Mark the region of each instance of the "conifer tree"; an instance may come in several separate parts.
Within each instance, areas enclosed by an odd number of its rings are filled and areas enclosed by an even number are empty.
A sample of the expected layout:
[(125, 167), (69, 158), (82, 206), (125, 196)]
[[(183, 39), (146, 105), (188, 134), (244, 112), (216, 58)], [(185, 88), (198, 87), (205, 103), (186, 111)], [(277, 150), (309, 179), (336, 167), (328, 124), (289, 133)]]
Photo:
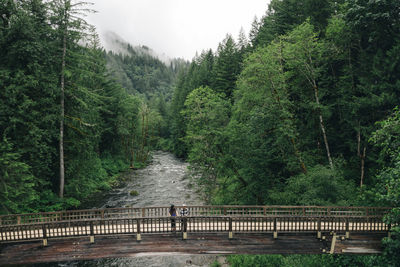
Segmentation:
[(232, 36), (228, 35), (219, 46), (217, 52), (217, 56), (215, 61), (214, 70), (215, 79), (212, 87), (216, 92), (224, 94), (227, 98), (231, 98), (233, 95), (233, 90), (234, 90), (237, 77), (240, 71), (240, 59), (237, 47), (235, 42)]
[(67, 50), (69, 45), (75, 44), (83, 38), (87, 34), (88, 26), (86, 22), (81, 16), (86, 12), (90, 12), (91, 10), (85, 7), (89, 4), (87, 2), (68, 0), (56, 0), (51, 3), (51, 7), (53, 12), (53, 20), (58, 29), (58, 36), (60, 43), (61, 52), (60, 59), (60, 115), (59, 138), (59, 184), (59, 195), (62, 199), (64, 194), (65, 174), (64, 149), (64, 132), (65, 110), (65, 79), (69, 72), (66, 68)]

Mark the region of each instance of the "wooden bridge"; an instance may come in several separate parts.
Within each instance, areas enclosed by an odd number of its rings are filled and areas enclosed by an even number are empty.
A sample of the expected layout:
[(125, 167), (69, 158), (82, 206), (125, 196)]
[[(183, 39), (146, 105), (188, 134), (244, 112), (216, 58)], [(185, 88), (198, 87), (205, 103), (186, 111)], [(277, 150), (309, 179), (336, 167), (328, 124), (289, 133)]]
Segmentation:
[[(293, 253), (306, 254), (329, 253), (381, 253), (380, 240), (389, 234), (390, 227), (381, 220), (390, 208), (374, 207), (330, 207), (308, 206), (188, 206), (189, 214), (184, 217), (176, 217), (176, 231), (171, 226), (171, 218), (167, 207), (121, 208), (81, 210), (0, 216), (0, 264), (17, 264), (111, 257), (130, 257), (146, 253), (233, 254), (286, 254)], [(177, 207), (178, 213), (182, 207)]]

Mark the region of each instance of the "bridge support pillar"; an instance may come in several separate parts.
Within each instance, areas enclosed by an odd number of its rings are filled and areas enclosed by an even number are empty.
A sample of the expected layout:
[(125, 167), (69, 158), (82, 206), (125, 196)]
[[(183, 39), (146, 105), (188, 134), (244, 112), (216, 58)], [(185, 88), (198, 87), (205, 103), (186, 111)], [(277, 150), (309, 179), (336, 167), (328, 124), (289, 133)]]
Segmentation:
[(321, 219), (319, 216), (317, 224), (317, 238), (320, 239), (322, 238), (321, 231)]
[(90, 243), (94, 243), (94, 228), (92, 220), (90, 223)]
[(278, 233), (279, 232), (275, 231), (273, 233), (273, 238), (276, 239), (277, 239), (278, 235)]
[(330, 254), (334, 254), (334, 252), (336, 241), (337, 238), (336, 233), (334, 233), (332, 239), (331, 245)]
[(345, 238), (348, 239), (349, 239), (350, 235), (349, 231), (350, 227), (349, 219), (347, 217), (346, 219), (346, 223), (345, 228), (346, 226)]
[(232, 219), (233, 218), (229, 217), (229, 239), (232, 239), (233, 237), (233, 230), (232, 223), (233, 225), (232, 220)]
[(47, 229), (45, 224), (43, 224), (42, 226), (42, 230), (43, 240), (42, 238), (43, 242), (43, 246), (47, 246), (48, 245), (47, 238)]
[[(141, 241), (141, 226), (140, 228), (141, 224), (140, 224), (141, 222), (139, 218), (136, 222), (137, 226), (137, 232), (136, 239), (137, 241)], [(144, 210), (143, 208), (142, 210)]]
[(188, 239), (187, 238), (187, 222), (188, 218), (187, 217), (183, 217), (181, 222), (182, 238), (184, 240)]

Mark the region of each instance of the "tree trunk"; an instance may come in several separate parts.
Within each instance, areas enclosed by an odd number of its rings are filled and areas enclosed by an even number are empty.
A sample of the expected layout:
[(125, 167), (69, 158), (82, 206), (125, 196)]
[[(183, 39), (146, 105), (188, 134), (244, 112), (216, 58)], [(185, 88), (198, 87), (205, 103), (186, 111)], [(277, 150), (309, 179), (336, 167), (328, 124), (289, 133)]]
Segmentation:
[(144, 142), (145, 135), (144, 137), (145, 127), (145, 113), (143, 110), (142, 115), (142, 130), (141, 128), (142, 132), (141, 134), (142, 136), (142, 140), (140, 156), (140, 159), (143, 163), (144, 155), (144, 144), (145, 140)]
[(364, 147), (363, 152), (363, 153), (364, 154), (360, 155), (361, 161), (361, 168), (360, 183), (360, 187), (364, 186), (363, 185), (365, 172), (364, 168), (365, 164), (366, 151), (366, 147)]
[(131, 151), (130, 166), (131, 169), (135, 168), (134, 167), (134, 159), (135, 155), (134, 146), (134, 121), (132, 124), (132, 129), (131, 144), (131, 148), (130, 146)]
[(60, 122), (60, 135), (59, 144), (60, 174), (60, 180), (59, 197), (63, 199), (64, 191), (65, 176), (64, 157), (64, 145), (63, 141), (64, 137), (64, 119), (65, 115), (64, 104), (64, 97), (65, 81), (65, 77), (64, 73), (65, 69), (66, 45), (67, 25), (66, 26), (67, 16), (67, 10), (65, 10), (65, 18), (64, 16), (65, 23), (64, 27), (65, 27), (63, 34), (63, 45), (62, 56), (61, 77), (61, 81), (60, 104), (61, 111)]
[(318, 93), (318, 88), (315, 81), (313, 81), (314, 92), (315, 98), (316, 103), (318, 107), (319, 116), (319, 120), (322, 133), (325, 145), (327, 155), (330, 167), (333, 169), (333, 163), (330, 152), (328, 141), (325, 128), (321, 110), (320, 107), (320, 105)]
[[(148, 135), (148, 127), (149, 123), (148, 122), (148, 117), (150, 116), (146, 116), (146, 120), (145, 121), (146, 125), (145, 129), (144, 142), (143, 141), (144, 148), (146, 145), (146, 143)], [(144, 162), (146, 162), (148, 157), (148, 152), (149, 154), (148, 148), (147, 151), (144, 155), (143, 163)]]
[(361, 139), (360, 126), (360, 122), (359, 124), (359, 129), (357, 133), (357, 155), (360, 159), (361, 170), (360, 179), (360, 187), (364, 186), (363, 185), (364, 178), (365, 174), (365, 166), (366, 150), (366, 146), (364, 146), (362, 155), (361, 152)]
[(304, 163), (304, 162), (301, 157), (300, 152), (297, 147), (296, 144), (295, 139), (293, 138), (291, 138), (291, 143), (292, 143), (295, 154), (295, 155), (299, 161), (301, 168), (304, 174), (307, 174), (307, 169), (305, 164)]

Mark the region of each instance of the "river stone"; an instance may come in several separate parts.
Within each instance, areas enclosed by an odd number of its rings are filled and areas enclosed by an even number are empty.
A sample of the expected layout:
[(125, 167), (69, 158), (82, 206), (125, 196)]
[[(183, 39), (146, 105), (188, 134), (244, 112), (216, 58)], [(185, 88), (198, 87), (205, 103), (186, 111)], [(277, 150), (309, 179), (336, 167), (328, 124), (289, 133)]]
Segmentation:
[(134, 190), (132, 190), (131, 192), (130, 190), (130, 195), (133, 196), (138, 196), (139, 195), (138, 191)]

